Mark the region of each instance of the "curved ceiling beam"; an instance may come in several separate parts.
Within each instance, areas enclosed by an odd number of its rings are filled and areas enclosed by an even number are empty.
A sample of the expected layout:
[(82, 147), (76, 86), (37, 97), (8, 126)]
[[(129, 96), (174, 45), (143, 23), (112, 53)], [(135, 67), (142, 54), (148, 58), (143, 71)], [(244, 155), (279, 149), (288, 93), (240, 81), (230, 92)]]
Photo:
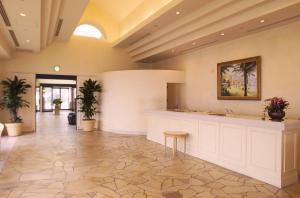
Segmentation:
[(48, 36), (48, 32), (50, 24), (51, 16), (52, 2), (54, 1), (43, 1), (42, 4), (42, 13), (41, 33), (41, 49), (42, 49), (46, 48), (47, 44)]
[(215, 11), (224, 7), (224, 6), (228, 6), (235, 2), (233, 1), (235, 0), (221, 0), (223, 1), (215, 0), (210, 0), (206, 2), (203, 3), (205, 4), (195, 11), (184, 17), (181, 17), (164, 27), (157, 30), (155, 33), (148, 36), (138, 42), (134, 43), (130, 46), (128, 47), (128, 51), (131, 52), (142, 46), (147, 44), (153, 41), (154, 40), (173, 32), (185, 25), (188, 24), (192, 23), (193, 21), (198, 20)]
[[(169, 53), (178, 49), (181, 51), (201, 46), (206, 46), (216, 44), (228, 39), (233, 39), (250, 34), (250, 29), (257, 28), (263, 25), (267, 25), (273, 23), (279, 24), (280, 17), (285, 20), (293, 21), (297, 19), (297, 10), (300, 4), (300, 0), (271, 1), (267, 0), (255, 0), (247, 1), (226, 0), (222, 1), (214, 1), (206, 2), (203, 6), (199, 6), (195, 9), (184, 5), (192, 2), (190, 1), (184, 1), (181, 6), (182, 8), (186, 6), (188, 8), (181, 13), (187, 12), (189, 14), (183, 14), (178, 17), (174, 16), (175, 10), (170, 10), (162, 17), (148, 24), (148, 26), (155, 26), (155, 24), (161, 24), (161, 21), (166, 21), (165, 16), (173, 16), (172, 21), (151, 31), (145, 27), (134, 34), (147, 35), (131, 43), (124, 41), (122, 42), (127, 44), (122, 47), (126, 48), (130, 56), (136, 61), (151, 60), (151, 57), (162, 57)], [(267, 17), (266, 23), (262, 24), (259, 22), (261, 17)], [(226, 31), (226, 36), (219, 36), (222, 31)], [(244, 26), (249, 23), (252, 26)], [(134, 38), (129, 38), (127, 40), (134, 40)], [(173, 55), (178, 54), (173, 52)]]
[(47, 40), (47, 45), (48, 45), (53, 42), (54, 37), (59, 17), (60, 9), (61, 9), (62, 1), (60, 0), (54, 0), (52, 4), (51, 11), (51, 19), (49, 24)]
[(60, 30), (59, 31), (59, 35), (57, 35), (56, 40), (63, 41), (67, 41), (72, 35), (75, 29), (79, 23), (80, 19), (82, 16), (89, 2), (89, 0), (82, 0), (74, 2), (74, 0), (64, 0), (59, 17), (62, 21), (62, 25)]
[[(185, 36), (194, 32), (198, 32), (207, 27), (231, 17), (235, 17), (237, 14), (241, 14), (254, 7), (255, 6), (259, 6), (266, 1), (262, 0), (253, 0), (251, 1), (238, 1), (233, 4), (231, 3), (224, 6), (221, 9), (217, 8), (213, 10), (205, 15), (201, 15), (195, 20), (190, 20), (187, 24), (182, 24), (172, 31), (158, 38), (147, 43), (141, 48), (131, 51), (130, 54), (132, 56), (137, 56), (137, 55), (150, 50), (160, 45), (166, 44), (173, 41), (173, 40), (180, 39), (180, 37)], [(202, 9), (198, 9), (197, 13), (202, 13)], [(185, 17), (189, 18), (190, 16)]]
[(9, 44), (5, 38), (5, 37), (1, 31), (1, 28), (0, 30), (0, 59), (7, 59), (11, 58), (12, 53), (13, 49), (12, 48)]

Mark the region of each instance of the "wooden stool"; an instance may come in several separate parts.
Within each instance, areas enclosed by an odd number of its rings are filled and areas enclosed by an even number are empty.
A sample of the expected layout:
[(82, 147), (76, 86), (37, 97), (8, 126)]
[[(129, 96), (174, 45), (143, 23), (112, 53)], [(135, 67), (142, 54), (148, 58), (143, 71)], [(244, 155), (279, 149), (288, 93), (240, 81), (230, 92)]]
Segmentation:
[(165, 141), (165, 152), (166, 154), (167, 144), (167, 137), (173, 137), (173, 157), (175, 157), (177, 153), (177, 138), (183, 138), (184, 140), (184, 155), (186, 152), (186, 139), (189, 134), (187, 132), (175, 131), (166, 131), (165, 133), (164, 131)]

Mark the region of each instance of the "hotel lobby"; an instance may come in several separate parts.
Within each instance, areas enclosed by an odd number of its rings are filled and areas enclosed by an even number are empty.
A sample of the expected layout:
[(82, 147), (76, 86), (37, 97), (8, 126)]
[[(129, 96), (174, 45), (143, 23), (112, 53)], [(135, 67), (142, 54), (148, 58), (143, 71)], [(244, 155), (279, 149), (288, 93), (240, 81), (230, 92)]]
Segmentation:
[(109, 0), (0, 0), (0, 198), (108, 198), (112, 197), (129, 198), (207, 198), (213, 197), (254, 198), (274, 197), (283, 198), (300, 198), (300, 97), (298, 86), (300, 82), (300, 0)]

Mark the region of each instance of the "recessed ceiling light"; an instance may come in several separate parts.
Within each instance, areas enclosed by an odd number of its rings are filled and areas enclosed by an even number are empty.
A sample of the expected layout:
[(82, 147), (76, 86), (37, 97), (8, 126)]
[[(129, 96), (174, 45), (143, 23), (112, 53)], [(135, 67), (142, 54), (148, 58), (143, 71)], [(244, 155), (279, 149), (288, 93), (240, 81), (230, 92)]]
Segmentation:
[(180, 11), (177, 11), (176, 14), (177, 15), (181, 14)]
[(223, 36), (226, 34), (224, 33), (219, 34), (222, 36)]
[(20, 13), (20, 16), (24, 17), (27, 16), (25, 13)]
[(266, 21), (263, 19), (259, 21), (261, 22), (259, 23), (264, 23)]
[(26, 42), (29, 43), (31, 41), (27, 39)]

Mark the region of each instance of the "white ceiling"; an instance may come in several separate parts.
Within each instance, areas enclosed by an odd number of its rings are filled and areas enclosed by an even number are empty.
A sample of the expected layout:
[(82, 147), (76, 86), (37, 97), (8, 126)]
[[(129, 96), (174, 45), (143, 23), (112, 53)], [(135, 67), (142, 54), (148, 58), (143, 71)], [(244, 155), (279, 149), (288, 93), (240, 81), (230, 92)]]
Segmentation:
[[(134, 29), (124, 36), (121, 36), (114, 46), (127, 49), (128, 53), (134, 61), (147, 62), (152, 62), (181, 54), (193, 49), (198, 48), (205, 47), (260, 31), (300, 19), (300, 0), (189, 0), (176, 0), (168, 6), (166, 6), (158, 12), (154, 12), (146, 21), (141, 22)], [(41, 0), (0, 0), (5, 9), (10, 22), (12, 26), (6, 26), (0, 14), (0, 58), (10, 58), (12, 49), (25, 50), (37, 52), (46, 47), (56, 40), (63, 41), (69, 39), (78, 23), (89, 1), (97, 6), (99, 12), (104, 12), (120, 23), (125, 20), (127, 16), (135, 10), (142, 11), (144, 10), (139, 8), (146, 2), (152, 0)], [(16, 46), (9, 31), (13, 31), (20, 46)], [(260, 19), (265, 19), (265, 23), (259, 23)], [(220, 36), (220, 32), (226, 32), (225, 36)], [(20, 16), (20, 13), (25, 13), (26, 17)], [(175, 14), (180, 11), (180, 15)]]
[(144, 0), (90, 0), (93, 2), (103, 11), (104, 11), (109, 15), (115, 19), (116, 21), (120, 22), (126, 18), (129, 14), (141, 4)]
[[(4, 8), (7, 16), (11, 25), (6, 25), (1, 14), (0, 17), (0, 35), (4, 35), (0, 39), (0, 58), (10, 58), (9, 54), (13, 49), (38, 52), (49, 45), (56, 40), (64, 41), (70, 38), (80, 19), (89, 1), (90, 0), (15, 0), (0, 0), (0, 2)], [(17, 40), (17, 46), (12, 37), (10, 32), (14, 33)], [(20, 16), (21, 13), (25, 14), (27, 16)], [(9, 43), (6, 46), (5, 43)]]
[[(0, 2), (3, 6), (11, 25), (6, 25), (1, 14), (0, 17), (0, 58), (11, 58), (12, 50), (24, 50), (34, 52), (38, 52), (48, 46), (55, 41), (65, 41), (69, 39), (81, 18), (89, 2), (94, 3), (98, 9), (99, 12), (104, 12), (114, 20), (120, 22), (123, 20), (140, 5), (145, 1), (143, 0), (0, 0)], [(17, 41), (17, 45), (11, 35), (12, 31), (14, 33)], [(25, 16), (20, 16), (21, 12), (27, 15)]]
[[(5, 9), (11, 24), (11, 27), (6, 27), (1, 17), (0, 23), (0, 27), (2, 31), (7, 38), (10, 42), (11, 46), (14, 46), (13, 42), (7, 30), (14, 30), (18, 40), (20, 47), (15, 47), (19, 49), (25, 50), (40, 51), (40, 46), (41, 12), (41, 0), (1, 0), (3, 5)], [(20, 13), (24, 13), (28, 16), (24, 17), (20, 16)], [(30, 42), (26, 42), (26, 40), (30, 40)]]
[[(137, 62), (153, 62), (172, 57), (189, 52), (192, 50), (206, 47), (218, 44), (222, 42), (234, 39), (254, 33), (296, 21), (300, 19), (300, 0), (249, 0), (245, 1), (237, 0), (185, 0), (161, 14), (156, 17), (152, 17), (153, 20), (141, 25), (136, 31), (122, 37), (115, 43), (115, 47), (125, 48), (133, 60)], [(179, 16), (175, 13), (180, 11)], [(264, 19), (263, 23), (259, 22)]]

